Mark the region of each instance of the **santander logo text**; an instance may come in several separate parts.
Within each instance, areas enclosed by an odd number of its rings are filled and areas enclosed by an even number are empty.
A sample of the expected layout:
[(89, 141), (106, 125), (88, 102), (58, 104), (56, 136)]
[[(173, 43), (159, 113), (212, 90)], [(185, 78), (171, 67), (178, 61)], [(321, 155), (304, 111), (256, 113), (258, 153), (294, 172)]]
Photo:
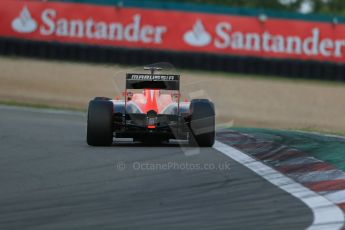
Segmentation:
[(237, 31), (233, 29), (233, 26), (228, 22), (221, 22), (216, 25), (215, 31), (216, 35), (214, 42), (214, 46), (218, 49), (224, 49), (239, 50), (268, 53), (287, 54), (311, 56), (336, 57), (343, 57), (343, 49), (345, 46), (345, 40), (341, 39), (333, 39), (330, 37), (322, 37), (321, 30), (316, 27), (312, 29), (307, 37), (301, 37), (297, 35), (292, 35), (288, 36), (280, 34), (273, 34), (268, 31), (262, 33)]
[(0, 10), (5, 20), (0, 21), (1, 28), (0, 32), (1, 36), (14, 37), (25, 39), (41, 40), (112, 46), (136, 48), (156, 48), (173, 51), (195, 51), (217, 53), (233, 55), (246, 55), (264, 57), (279, 58), (314, 59), (322, 61), (340, 61), (345, 63), (344, 53), (345, 49), (345, 24), (340, 23), (336, 25), (328, 23), (310, 21), (269, 18), (267, 22), (259, 22), (257, 18), (242, 16), (197, 13), (152, 9), (146, 9), (126, 7), (116, 8), (105, 6), (93, 6), (86, 4), (58, 3), (49, 1), (44, 3), (5, 0), (12, 3), (7, 3), (3, 0), (0, 4)]
[(132, 16), (132, 21), (126, 24), (121, 22), (116, 22), (96, 21), (91, 17), (85, 20), (79, 19), (70, 19), (62, 17), (58, 17), (58, 12), (54, 9), (46, 9), (41, 12), (41, 25), (38, 26), (37, 22), (31, 17), (31, 14), (27, 7), (24, 7), (19, 17), (13, 20), (12, 27), (17, 33), (28, 33), (36, 31), (37, 28), (39, 28), (38, 32), (43, 36), (51, 36), (73, 38), (118, 41), (150, 43), (155, 44), (163, 43), (164, 35), (167, 31), (167, 27), (162, 25), (157, 25), (155, 26), (142, 23), (142, 17), (139, 13)]
[(202, 20), (198, 19), (191, 30), (186, 32), (183, 37), (184, 42), (190, 46), (199, 47), (206, 47), (221, 51), (225, 50), (232, 51), (244, 51), (262, 54), (265, 53), (271, 53), (287, 55), (319, 56), (326, 57), (332, 57), (339, 58), (343, 57), (343, 51), (345, 47), (345, 39), (335, 39), (331, 36), (326, 38), (327, 34), (322, 34), (322, 30), (317, 27), (311, 29), (308, 37), (302, 37), (298, 35), (285, 35), (272, 33), (268, 30), (261, 32), (243, 32), (241, 29), (235, 30), (233, 25), (229, 22), (221, 21), (215, 25), (213, 33), (207, 32)]

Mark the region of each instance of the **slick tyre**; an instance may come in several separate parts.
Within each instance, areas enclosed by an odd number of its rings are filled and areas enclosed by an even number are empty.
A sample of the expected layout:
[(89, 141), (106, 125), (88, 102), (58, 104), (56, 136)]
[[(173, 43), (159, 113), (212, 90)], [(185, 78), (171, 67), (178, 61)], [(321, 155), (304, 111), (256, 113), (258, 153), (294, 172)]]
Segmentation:
[(190, 130), (191, 130), (189, 139), (189, 143), (194, 146), (207, 147), (212, 147), (215, 141), (215, 115), (214, 104), (207, 99), (192, 99), (190, 106), (190, 113), (191, 117), (190, 122)]
[(89, 102), (87, 122), (87, 143), (92, 146), (110, 146), (113, 141), (113, 123), (112, 119), (113, 113), (113, 103), (107, 100), (93, 100)]

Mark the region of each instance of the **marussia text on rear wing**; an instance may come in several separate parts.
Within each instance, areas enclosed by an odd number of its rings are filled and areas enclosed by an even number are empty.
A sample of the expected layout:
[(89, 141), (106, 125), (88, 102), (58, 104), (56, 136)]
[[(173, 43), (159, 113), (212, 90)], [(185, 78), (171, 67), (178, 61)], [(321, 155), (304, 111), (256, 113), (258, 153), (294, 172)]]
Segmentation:
[(180, 88), (180, 75), (164, 74), (143, 74), (131, 73), (127, 73), (126, 78), (126, 88), (129, 89), (156, 89), (175, 90), (179, 90)]

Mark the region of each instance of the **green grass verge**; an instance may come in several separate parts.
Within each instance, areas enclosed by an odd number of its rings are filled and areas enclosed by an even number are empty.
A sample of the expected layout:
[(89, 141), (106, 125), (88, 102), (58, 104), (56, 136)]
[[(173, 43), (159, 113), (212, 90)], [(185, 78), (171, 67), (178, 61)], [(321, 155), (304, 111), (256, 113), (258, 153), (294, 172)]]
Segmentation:
[(21, 107), (26, 107), (42, 109), (49, 109), (62, 110), (66, 110), (80, 112), (85, 112), (86, 110), (76, 108), (72, 107), (64, 106), (52, 106), (47, 104), (43, 104), (26, 102), (22, 102), (10, 100), (0, 100), (0, 105), (14, 106)]
[[(314, 133), (318, 134), (316, 133), (327, 135), (333, 135), (338, 136), (345, 137), (345, 131), (338, 131), (324, 130), (317, 128), (311, 127), (307, 127), (305, 128), (301, 128), (297, 129), (298, 130), (296, 131), (309, 132)], [(296, 130), (296, 129), (287, 129), (292, 131)]]

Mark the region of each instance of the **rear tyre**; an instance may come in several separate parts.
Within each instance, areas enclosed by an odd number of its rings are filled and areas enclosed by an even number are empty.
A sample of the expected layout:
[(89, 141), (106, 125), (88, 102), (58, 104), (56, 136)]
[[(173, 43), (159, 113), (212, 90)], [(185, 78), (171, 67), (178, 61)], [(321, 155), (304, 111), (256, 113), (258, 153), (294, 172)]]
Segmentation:
[(92, 146), (110, 146), (113, 141), (113, 123), (112, 119), (113, 111), (113, 103), (107, 100), (93, 100), (89, 102), (88, 112), (87, 125), (87, 143)]
[(207, 147), (212, 147), (215, 141), (215, 112), (213, 103), (207, 99), (192, 99), (190, 106), (190, 111), (191, 115), (190, 126), (191, 134), (189, 137), (189, 143), (194, 146)]

